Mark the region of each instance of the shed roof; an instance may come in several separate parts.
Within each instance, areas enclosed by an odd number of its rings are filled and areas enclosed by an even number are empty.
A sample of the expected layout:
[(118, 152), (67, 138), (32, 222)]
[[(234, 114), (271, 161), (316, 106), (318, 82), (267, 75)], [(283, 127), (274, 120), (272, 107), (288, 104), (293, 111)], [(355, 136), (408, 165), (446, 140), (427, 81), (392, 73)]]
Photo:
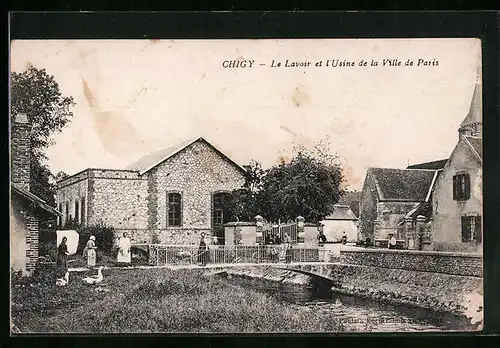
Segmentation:
[(323, 220), (359, 220), (356, 216), (352, 211), (348, 205), (343, 205), (337, 204), (333, 206), (334, 209), (332, 213)]
[(48, 213), (54, 216), (62, 215), (62, 213), (58, 211), (45, 202), (45, 201), (32, 193), (14, 184), (11, 184), (11, 187), (12, 193), (19, 195), (25, 199), (26, 199), (34, 204), (38, 208), (42, 209), (45, 213)]
[(441, 159), (443, 160), (439, 160), (428, 162), (410, 165), (405, 169), (429, 169), (434, 170), (443, 169), (447, 163), (448, 159)]

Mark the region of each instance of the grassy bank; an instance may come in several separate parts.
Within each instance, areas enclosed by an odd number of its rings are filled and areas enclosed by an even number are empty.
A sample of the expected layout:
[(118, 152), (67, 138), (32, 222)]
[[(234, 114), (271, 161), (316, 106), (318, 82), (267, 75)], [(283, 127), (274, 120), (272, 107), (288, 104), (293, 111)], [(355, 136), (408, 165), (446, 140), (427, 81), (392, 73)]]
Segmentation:
[(45, 272), (28, 279), (14, 279), (12, 286), (12, 314), (13, 322), (22, 332), (103, 333), (138, 332), (322, 332), (342, 331), (342, 327), (337, 323), (323, 321), (318, 313), (289, 306), (267, 295), (226, 282), (220, 278), (203, 276), (203, 270), (186, 270), (174, 271), (166, 269), (131, 270), (121, 269), (112, 269), (104, 272), (104, 281), (99, 284), (101, 291), (96, 290), (97, 286), (87, 286), (81, 280), (86, 274), (71, 274), (70, 283), (67, 287), (56, 287), (50, 274)]

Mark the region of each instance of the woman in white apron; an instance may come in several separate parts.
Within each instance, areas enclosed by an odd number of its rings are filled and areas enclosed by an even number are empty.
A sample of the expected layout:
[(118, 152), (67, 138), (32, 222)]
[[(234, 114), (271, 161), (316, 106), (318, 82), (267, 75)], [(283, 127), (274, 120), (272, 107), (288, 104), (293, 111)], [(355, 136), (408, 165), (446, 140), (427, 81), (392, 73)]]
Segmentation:
[(131, 241), (128, 237), (126, 233), (125, 232), (121, 238), (120, 237), (119, 243), (119, 247), (117, 259), (117, 262), (121, 264), (130, 264), (131, 262)]
[(96, 263), (96, 252), (95, 237), (91, 236), (84, 250), (84, 255), (86, 255), (87, 261), (87, 267), (95, 267)]

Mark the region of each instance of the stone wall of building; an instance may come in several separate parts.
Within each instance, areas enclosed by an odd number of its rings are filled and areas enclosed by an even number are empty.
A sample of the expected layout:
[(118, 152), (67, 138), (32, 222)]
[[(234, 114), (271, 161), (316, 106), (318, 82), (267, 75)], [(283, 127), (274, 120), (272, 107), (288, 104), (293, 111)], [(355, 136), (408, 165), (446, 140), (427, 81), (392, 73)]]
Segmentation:
[(87, 223), (80, 218), (83, 216), (85, 221), (88, 215), (89, 191), (88, 193), (89, 183), (89, 175), (90, 171), (86, 170), (57, 183), (56, 205), (58, 210), (63, 214), (59, 219), (58, 225), (63, 226), (71, 217), (71, 219), (75, 218), (77, 205), (74, 203), (78, 201), (78, 207), (79, 211), (78, 214), (80, 222), (84, 224)]
[(419, 206), (421, 202), (398, 202), (382, 201), (377, 203), (377, 216), (376, 225), (374, 233), (374, 240), (388, 240), (390, 233), (394, 234), (397, 239), (404, 240), (405, 236), (400, 233), (404, 230), (397, 227), (403, 220), (406, 214), (411, 210)]
[(363, 185), (360, 199), (359, 224), (358, 239), (364, 241), (368, 236), (373, 242), (374, 227), (374, 223), (377, 218), (377, 193), (375, 185), (371, 176), (368, 172)]
[(90, 175), (89, 180), (89, 192), (91, 193), (89, 201), (89, 224), (96, 224), (101, 222), (113, 227), (118, 230), (146, 229), (148, 225), (148, 210), (147, 206), (148, 192), (148, 182), (146, 178), (139, 177), (138, 173), (130, 171), (102, 170), (93, 170)]
[[(482, 216), (482, 169), (480, 164), (466, 144), (461, 141), (458, 144), (442, 174), (437, 180), (433, 196), (433, 245), (434, 249), (438, 250), (482, 252), (482, 243), (478, 244), (474, 242), (462, 242), (461, 221), (461, 216)], [(453, 199), (453, 176), (460, 172), (467, 172), (470, 176), (470, 199), (463, 201), (457, 201)]]
[(425, 251), (393, 250), (381, 249), (362, 249), (358, 250), (341, 250), (340, 255), (340, 262), (344, 264), (366, 266), (370, 266), (376, 268), (382, 268), (399, 269), (440, 273), (456, 275), (482, 277), (483, 273), (483, 261), (481, 256), (472, 254)]
[(154, 244), (177, 245), (199, 245), (201, 233), (208, 235), (210, 235), (211, 231), (210, 229), (156, 229), (157, 230), (143, 229), (115, 228), (115, 238), (117, 239), (126, 232), (131, 240), (132, 244)]
[[(152, 169), (147, 175), (152, 182), (149, 189), (151, 193), (156, 191), (156, 199), (152, 198), (150, 202), (149, 211), (157, 217), (151, 219), (157, 226), (152, 226), (155, 230), (170, 229), (172, 233), (194, 231), (207, 230), (211, 228), (212, 195), (216, 192), (228, 192), (241, 187), (245, 181), (243, 172), (203, 141), (198, 141), (178, 153), (163, 163)], [(168, 192), (176, 192), (181, 194), (182, 218), (182, 228), (176, 227), (167, 227), (167, 196)]]

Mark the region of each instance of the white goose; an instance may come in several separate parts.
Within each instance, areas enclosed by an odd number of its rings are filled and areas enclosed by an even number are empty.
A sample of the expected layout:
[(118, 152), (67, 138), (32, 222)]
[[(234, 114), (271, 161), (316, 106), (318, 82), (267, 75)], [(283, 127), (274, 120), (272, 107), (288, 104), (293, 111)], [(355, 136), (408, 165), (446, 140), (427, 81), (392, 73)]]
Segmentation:
[(98, 272), (97, 276), (92, 276), (81, 279), (87, 284), (91, 284), (90, 285), (101, 283), (103, 279), (102, 270), (105, 267), (101, 266), (98, 268)]
[(69, 272), (66, 272), (64, 277), (56, 279), (56, 285), (59, 286), (66, 286), (69, 282)]

